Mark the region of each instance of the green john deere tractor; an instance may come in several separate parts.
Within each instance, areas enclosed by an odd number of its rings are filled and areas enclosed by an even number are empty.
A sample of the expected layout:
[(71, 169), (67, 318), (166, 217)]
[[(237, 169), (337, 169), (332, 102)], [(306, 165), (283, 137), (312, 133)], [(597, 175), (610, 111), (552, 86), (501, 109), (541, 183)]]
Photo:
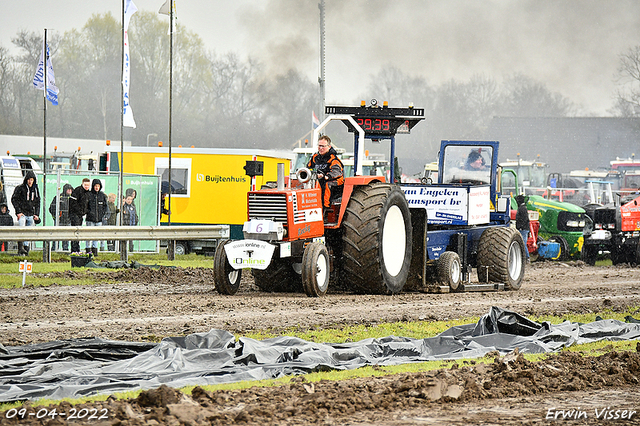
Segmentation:
[(539, 232), (539, 237), (546, 240), (559, 243), (560, 247), (560, 251), (557, 260), (568, 260), (569, 258), (580, 257), (584, 240), (583, 232), (587, 220), (585, 209), (570, 203), (546, 199), (541, 196), (535, 195), (528, 195), (527, 206), (528, 210), (537, 211), (539, 214), (540, 227)]

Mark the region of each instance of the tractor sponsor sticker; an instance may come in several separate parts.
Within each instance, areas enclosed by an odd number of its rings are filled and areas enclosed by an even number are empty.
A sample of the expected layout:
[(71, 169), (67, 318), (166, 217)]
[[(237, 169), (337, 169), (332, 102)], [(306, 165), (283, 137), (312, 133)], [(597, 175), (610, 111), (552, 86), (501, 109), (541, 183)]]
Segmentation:
[(476, 187), (470, 188), (469, 195), (469, 210), (468, 223), (471, 225), (489, 223), (491, 202), (490, 197), (490, 189), (487, 185), (482, 187)]
[(320, 208), (306, 210), (304, 210), (305, 218), (305, 222), (310, 222), (321, 221), (323, 220), (322, 211)]
[(490, 211), (490, 191), (489, 186), (457, 187), (430, 185), (422, 187), (418, 186), (406, 186), (400, 187), (404, 192), (410, 208), (423, 208), (427, 210), (427, 219), (429, 224), (444, 224), (463, 225), (488, 223)]
[(307, 191), (305, 192), (298, 192), (293, 194), (292, 201), (294, 224), (322, 221), (323, 220), (322, 213), (322, 209), (319, 200), (319, 191)]
[(241, 240), (231, 242), (224, 246), (225, 251), (230, 265), (235, 269), (241, 269), (246, 268), (259, 269), (263, 270), (267, 268), (271, 262), (275, 246), (264, 241), (254, 240)]
[(298, 207), (301, 209), (305, 209), (312, 208), (320, 206), (320, 193), (317, 189), (312, 191), (302, 192), (298, 192), (297, 195)]

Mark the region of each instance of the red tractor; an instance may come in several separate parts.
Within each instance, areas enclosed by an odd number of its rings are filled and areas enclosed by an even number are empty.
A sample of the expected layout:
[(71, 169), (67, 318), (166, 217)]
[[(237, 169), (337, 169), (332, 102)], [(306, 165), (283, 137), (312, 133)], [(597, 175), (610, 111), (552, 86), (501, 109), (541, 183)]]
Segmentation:
[[(283, 166), (274, 188), (266, 188), (248, 193), (248, 219), (243, 228), (245, 240), (221, 242), (214, 258), (214, 277), (217, 291), (224, 294), (233, 294), (238, 290), (242, 269), (250, 268), (257, 286), (266, 291), (295, 291), (303, 289), (308, 296), (321, 296), (326, 293), (332, 271), (341, 271), (341, 277), (358, 291), (369, 293), (396, 293), (402, 290), (407, 278), (411, 261), (412, 234), (411, 215), (403, 192), (398, 186), (385, 182), (385, 176), (362, 176), (365, 138), (390, 139), (393, 155), (396, 133), (402, 125), (405, 134), (423, 118), (424, 110), (415, 108), (389, 108), (373, 104), (368, 107), (327, 107), (328, 118), (314, 131), (313, 146), (317, 146), (319, 132), (331, 121), (342, 120), (354, 134), (355, 176), (346, 176), (342, 197), (323, 212), (321, 189), (312, 170), (302, 169), (289, 179), (285, 178)], [(340, 268), (332, 267), (336, 259), (340, 259)]]
[(585, 264), (594, 265), (600, 253), (608, 253), (613, 264), (628, 263), (640, 265), (640, 193), (628, 194), (623, 194), (615, 192), (612, 203), (606, 205), (592, 204), (585, 206), (587, 214), (591, 219), (593, 223), (592, 229), (585, 233), (585, 238), (582, 254)]

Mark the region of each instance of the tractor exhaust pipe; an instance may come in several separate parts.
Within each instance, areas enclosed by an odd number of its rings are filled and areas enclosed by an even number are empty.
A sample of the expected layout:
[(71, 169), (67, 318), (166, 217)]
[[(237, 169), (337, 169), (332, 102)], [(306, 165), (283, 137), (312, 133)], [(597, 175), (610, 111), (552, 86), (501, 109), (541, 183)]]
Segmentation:
[(284, 163), (278, 163), (277, 166), (277, 189), (280, 190), (284, 190), (285, 186), (285, 171), (284, 167), (285, 167)]

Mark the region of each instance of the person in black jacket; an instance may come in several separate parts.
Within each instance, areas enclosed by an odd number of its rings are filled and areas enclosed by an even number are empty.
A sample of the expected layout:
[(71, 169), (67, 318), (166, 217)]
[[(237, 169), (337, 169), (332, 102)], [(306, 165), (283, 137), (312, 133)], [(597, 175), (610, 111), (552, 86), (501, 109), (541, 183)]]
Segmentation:
[[(13, 226), (14, 222), (6, 203), (0, 203), (0, 226)], [(8, 251), (8, 241), (0, 241), (0, 251)]]
[(525, 197), (521, 195), (516, 196), (516, 201), (518, 205), (516, 216), (516, 228), (521, 234), (525, 245), (525, 249), (528, 260), (529, 258), (529, 252), (527, 246), (528, 237), (530, 230), (530, 222), (528, 214), (528, 210), (526, 206)]
[[(49, 207), (49, 211), (54, 221), (54, 225), (63, 226), (70, 226), (69, 209), (69, 198), (73, 190), (73, 186), (67, 183), (63, 187), (62, 192), (56, 197), (54, 197)], [(62, 250), (67, 251), (69, 248), (69, 241), (62, 241)], [(55, 250), (58, 242), (53, 242), (53, 249)]]
[[(80, 185), (73, 190), (69, 198), (69, 210), (70, 226), (82, 226), (83, 218), (86, 214), (88, 205), (87, 194), (91, 188), (91, 182), (89, 178), (84, 178), (81, 185)], [(80, 252), (80, 241), (71, 241), (71, 252), (74, 253)]]
[[(110, 211), (108, 205), (108, 199), (104, 192), (102, 192), (102, 184), (100, 179), (93, 179), (91, 186), (91, 191), (87, 193), (87, 211), (85, 220), (86, 226), (101, 226), (107, 223), (110, 216)], [(98, 254), (99, 241), (97, 240), (86, 242), (86, 249), (87, 253), (92, 253), (95, 258)]]
[[(40, 205), (41, 201), (35, 173), (31, 170), (26, 172), (23, 183), (15, 188), (11, 199), (18, 222), (19, 226), (33, 226), (40, 222), (39, 213), (40, 215)], [(22, 244), (18, 243), (18, 255), (27, 255), (29, 251), (29, 242), (25, 240)]]

